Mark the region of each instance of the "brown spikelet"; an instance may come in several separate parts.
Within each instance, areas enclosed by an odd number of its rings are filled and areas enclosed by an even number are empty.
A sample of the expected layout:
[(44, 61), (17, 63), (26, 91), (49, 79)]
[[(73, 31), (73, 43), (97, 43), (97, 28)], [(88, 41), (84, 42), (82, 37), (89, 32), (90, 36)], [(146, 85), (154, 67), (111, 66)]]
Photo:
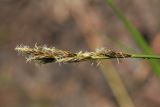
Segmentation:
[(94, 52), (81, 52), (81, 51), (77, 53), (73, 53), (69, 51), (61, 50), (57, 49), (53, 47), (50, 48), (46, 46), (39, 46), (35, 45), (35, 47), (31, 48), (29, 46), (25, 46), (22, 45), (18, 46), (14, 49), (16, 50), (24, 56), (25, 56), (27, 61), (35, 61), (44, 64), (54, 62), (58, 62), (71, 63), (84, 61), (89, 60), (105, 59), (116, 58), (127, 58), (132, 56), (129, 54), (119, 52), (115, 52), (107, 49), (98, 49)]

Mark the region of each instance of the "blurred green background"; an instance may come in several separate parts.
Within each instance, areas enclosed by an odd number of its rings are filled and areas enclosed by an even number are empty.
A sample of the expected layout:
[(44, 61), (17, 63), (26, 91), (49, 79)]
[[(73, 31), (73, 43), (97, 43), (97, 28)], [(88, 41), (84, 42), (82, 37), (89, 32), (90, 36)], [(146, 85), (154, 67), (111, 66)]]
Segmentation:
[[(109, 4), (108, 5), (105, 0), (0, 0), (0, 107), (123, 107), (130, 107), (151, 107), (160, 107), (160, 80), (154, 73), (154, 68), (152, 68), (147, 60), (141, 59), (130, 59), (120, 60), (119, 65), (116, 59), (106, 64), (102, 65), (106, 67), (104, 71), (103, 67), (92, 61), (84, 62), (73, 64), (63, 64), (55, 63), (44, 65), (36, 65), (32, 63), (26, 63), (24, 58), (18, 55), (14, 48), (18, 45), (22, 44), (32, 46), (36, 44), (41, 45), (53, 46), (60, 49), (69, 50), (74, 52), (83, 51), (89, 51), (103, 47), (114, 50), (131, 53), (143, 53), (144, 51), (134, 39), (128, 31), (124, 24), (116, 14)], [(122, 11), (122, 12), (141, 34), (141, 36), (152, 49), (153, 53), (160, 55), (160, 8), (160, 0), (122, 0), (114, 0), (116, 7)], [(113, 67), (116, 74), (112, 74), (110, 72)], [(118, 77), (113, 78), (113, 75), (118, 75)], [(115, 81), (120, 81), (120, 84)], [(106, 73), (101, 72), (102, 70)]]

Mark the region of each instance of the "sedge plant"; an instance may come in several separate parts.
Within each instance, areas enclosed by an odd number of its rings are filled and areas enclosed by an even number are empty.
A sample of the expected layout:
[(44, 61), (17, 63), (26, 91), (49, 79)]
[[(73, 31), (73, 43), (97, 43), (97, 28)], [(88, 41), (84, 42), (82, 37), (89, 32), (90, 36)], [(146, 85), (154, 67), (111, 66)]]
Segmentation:
[(25, 56), (26, 60), (28, 61), (32, 61), (37, 62), (41, 64), (52, 63), (52, 62), (67, 63), (72, 63), (85, 61), (90, 60), (97, 60), (108, 59), (112, 59), (117, 58), (115, 59), (124, 58), (135, 58), (152, 59), (160, 59), (160, 56), (150, 55), (136, 54), (132, 54), (120, 52), (118, 52), (103, 48), (99, 49), (95, 49), (97, 50), (93, 52), (82, 52), (82, 51), (75, 53), (69, 51), (57, 49), (53, 47), (41, 46), (34, 45), (36, 46), (32, 48), (28, 46), (22, 45), (18, 46), (14, 49), (16, 50), (24, 56)]

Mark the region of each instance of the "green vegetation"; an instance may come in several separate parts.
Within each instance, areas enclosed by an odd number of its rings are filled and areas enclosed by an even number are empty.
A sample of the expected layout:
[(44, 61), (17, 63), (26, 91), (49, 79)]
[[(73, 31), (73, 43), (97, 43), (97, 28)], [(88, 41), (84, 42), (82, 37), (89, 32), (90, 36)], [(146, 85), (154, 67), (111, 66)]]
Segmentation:
[[(148, 54), (152, 55), (153, 53), (151, 49), (146, 42), (138, 30), (134, 27), (130, 21), (128, 21), (128, 20), (123, 13), (124, 12), (120, 12), (122, 11), (117, 7), (113, 1), (114, 0), (106, 0), (107, 5), (109, 5), (113, 11), (122, 22), (129, 32), (137, 44), (142, 50), (144, 54)], [(160, 67), (157, 61), (153, 60), (153, 59), (152, 57), (149, 61), (155, 74), (158, 76), (160, 76)]]

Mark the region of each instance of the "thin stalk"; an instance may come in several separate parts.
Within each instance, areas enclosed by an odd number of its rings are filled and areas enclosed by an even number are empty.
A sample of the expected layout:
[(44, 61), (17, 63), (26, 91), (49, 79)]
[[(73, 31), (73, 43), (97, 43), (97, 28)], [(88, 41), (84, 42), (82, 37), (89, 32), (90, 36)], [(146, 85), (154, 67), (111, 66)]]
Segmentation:
[(137, 58), (150, 59), (160, 59), (160, 56), (150, 55), (144, 55), (136, 54), (132, 54), (131, 58)]
[[(99, 65), (101, 72), (104, 77), (105, 82), (108, 84), (116, 101), (118, 106), (121, 107), (135, 107), (134, 103), (133, 103), (132, 99), (129, 94), (127, 89), (126, 89), (125, 85), (122, 80), (121, 77), (118, 72), (111, 60), (105, 60), (101, 61), (101, 62), (102, 63), (96, 62), (100, 64)], [(94, 34), (93, 31), (90, 35), (92, 36), (89, 38), (88, 39), (88, 34), (86, 35), (84, 35), (86, 42), (90, 48), (90, 49), (94, 50), (98, 45), (98, 47), (102, 47), (104, 46), (103, 44), (105, 43), (103, 43), (101, 35)], [(95, 40), (95, 42), (90, 42), (91, 38)], [(94, 31), (96, 29), (92, 28), (90, 28)]]
[[(106, 0), (106, 2), (111, 8), (117, 17), (122, 21), (124, 25), (127, 29), (133, 38), (139, 46), (143, 51), (144, 54), (150, 54), (152, 55), (153, 53), (151, 49), (144, 39), (140, 33), (132, 24), (125, 16), (121, 10), (117, 7), (113, 1), (114, 0)], [(149, 61), (155, 74), (158, 76), (160, 76), (160, 69), (159, 65), (157, 61), (151, 59), (155, 59), (155, 57), (154, 57), (149, 60)]]
[(150, 55), (134, 54), (130, 54), (132, 55), (128, 57), (119, 56), (121, 57), (109, 57), (105, 56), (101, 57), (96, 56), (98, 57), (94, 57), (92, 58), (96, 60), (97, 59), (106, 59), (119, 58), (135, 58), (140, 59), (138, 58), (147, 59), (160, 59), (160, 56)]

